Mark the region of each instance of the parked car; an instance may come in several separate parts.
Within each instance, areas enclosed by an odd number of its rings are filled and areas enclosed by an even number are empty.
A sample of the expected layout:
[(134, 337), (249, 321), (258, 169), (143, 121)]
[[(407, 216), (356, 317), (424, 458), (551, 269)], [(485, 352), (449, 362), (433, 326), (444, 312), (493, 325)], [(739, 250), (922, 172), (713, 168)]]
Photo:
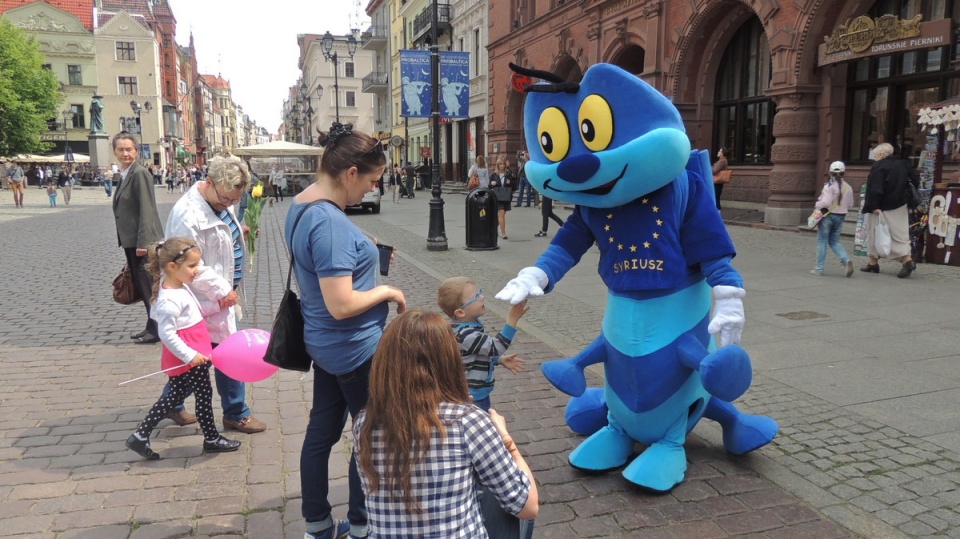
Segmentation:
[(381, 207), (381, 201), (380, 182), (379, 180), (372, 190), (366, 194), (360, 203), (352, 206), (348, 206), (348, 209), (363, 210), (370, 209), (375, 214), (380, 213)]

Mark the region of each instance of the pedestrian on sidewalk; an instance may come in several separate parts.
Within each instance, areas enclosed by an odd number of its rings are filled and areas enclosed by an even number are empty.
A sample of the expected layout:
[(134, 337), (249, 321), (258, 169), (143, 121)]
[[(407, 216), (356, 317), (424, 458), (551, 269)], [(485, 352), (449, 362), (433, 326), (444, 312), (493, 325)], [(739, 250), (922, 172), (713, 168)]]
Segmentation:
[(138, 145), (136, 138), (130, 133), (122, 132), (113, 137), (112, 144), (114, 153), (120, 163), (114, 179), (117, 185), (112, 204), (119, 246), (123, 248), (127, 263), (132, 273), (137, 290), (145, 306), (147, 318), (145, 329), (130, 336), (137, 344), (149, 344), (159, 342), (156, 323), (150, 316), (150, 304), (149, 299), (154, 283), (144, 267), (147, 256), (147, 246), (163, 239), (163, 228), (159, 218), (152, 178), (146, 168), (137, 163)]
[(282, 202), (284, 199), (284, 191), (287, 186), (287, 181), (283, 172), (278, 165), (275, 164), (270, 175), (270, 183), (273, 187), (274, 201)]
[(394, 163), (392, 171), (389, 178), (393, 202), (398, 204), (398, 200), (403, 197), (400, 192), (402, 180), (402, 174), (398, 163)]
[(191, 238), (173, 237), (149, 247), (148, 270), (154, 278), (154, 284), (150, 300), (154, 305), (153, 316), (157, 319), (159, 333), (162, 343), (161, 368), (169, 371), (168, 391), (164, 391), (134, 432), (125, 442), (125, 446), (148, 460), (156, 460), (161, 457), (150, 448), (150, 435), (159, 422), (190, 393), (195, 394), (197, 416), (204, 436), (203, 448), (204, 452), (228, 452), (237, 450), (241, 443), (223, 437), (216, 428), (212, 408), (212, 390), (209, 371), (212, 350), (210, 337), (203, 319), (204, 309), (219, 309), (235, 301), (224, 296), (218, 301), (205, 300), (203, 306), (188, 286), (201, 272), (201, 250)]
[(891, 234), (891, 249), (887, 258), (899, 260), (902, 266), (896, 277), (905, 279), (917, 268), (912, 258), (912, 249), (909, 232), (909, 220), (906, 193), (909, 182), (919, 189), (919, 179), (913, 167), (906, 161), (895, 156), (893, 146), (888, 143), (881, 143), (874, 150), (877, 159), (868, 174), (866, 194), (862, 212), (867, 213), (867, 243), (869, 259), (868, 263), (859, 269), (864, 272), (879, 273), (879, 258), (875, 245), (875, 228), (880, 218), (881, 211)]
[(489, 172), (486, 166), (485, 156), (481, 155), (478, 155), (475, 160), (475, 164), (468, 170), (467, 176), (468, 180), (475, 172), (479, 180), (479, 188), (488, 188), (489, 184)]
[[(191, 285), (191, 289), (200, 296), (219, 297), (222, 287), (228, 287), (222, 293), (230, 296), (233, 301), (229, 307), (206, 313), (204, 317), (214, 348), (238, 330), (237, 310), (234, 306), (243, 296), (242, 283), (246, 257), (245, 236), (249, 230), (236, 215), (232, 207), (240, 201), (250, 182), (250, 173), (246, 163), (234, 156), (217, 156), (210, 161), (208, 174), (205, 180), (194, 185), (172, 208), (166, 224), (166, 236), (181, 236), (190, 238), (203, 248), (203, 265), (207, 268)], [(266, 423), (254, 417), (245, 400), (245, 383), (231, 378), (216, 368), (215, 380), (222, 407), (224, 429), (251, 434), (266, 431)], [(180, 425), (192, 424), (197, 419), (183, 411), (182, 399), (168, 416)]]
[(815, 203), (814, 218), (820, 219), (817, 225), (817, 255), (815, 267), (810, 273), (816, 275), (823, 275), (828, 245), (839, 259), (847, 278), (851, 277), (853, 273), (853, 264), (840, 241), (841, 230), (847, 213), (853, 202), (853, 192), (851, 186), (844, 181), (845, 164), (840, 161), (834, 161), (829, 167), (829, 177), (822, 189), (821, 195)]
[(68, 206), (70, 202), (72, 193), (72, 180), (68, 166), (65, 164), (61, 169), (57, 177), (57, 187), (62, 191), (64, 204)]
[(493, 191), (497, 201), (498, 211), (498, 223), (502, 238), (508, 240), (505, 217), (506, 213), (511, 209), (515, 184), (515, 180), (513, 175), (504, 156), (500, 156), (497, 160), (495, 170), (489, 177), (489, 188)]
[(513, 354), (505, 354), (515, 336), (518, 321), (529, 310), (525, 301), (511, 305), (505, 326), (496, 334), (486, 334), (484, 326), (480, 318), (485, 312), (485, 298), (482, 290), (468, 277), (461, 276), (444, 280), (438, 291), (438, 305), (442, 311), (450, 317), (452, 328), (460, 348), (470, 394), (475, 404), (485, 411), (490, 409), (490, 395), (494, 387), (495, 368), (498, 364), (515, 374), (523, 372), (524, 361)]
[(552, 199), (545, 195), (541, 195), (541, 200), (542, 226), (540, 231), (534, 236), (539, 237), (546, 237), (550, 218), (557, 223), (559, 227), (563, 227), (563, 221), (552, 211)]
[[(362, 485), (367, 498), (370, 533), (378, 537), (422, 537), (515, 539), (532, 535), (532, 525), (522, 532), (516, 518), (535, 519), (540, 506), (535, 478), (506, 428), (505, 420), (493, 409), (486, 413), (471, 404), (458, 347), (441, 315), (418, 309), (402, 314), (388, 326), (372, 363), (369, 402), (354, 422), (354, 457), (360, 464)], [(487, 510), (492, 505), (502, 516)], [(482, 500), (478, 500), (477, 491), (482, 488)]]
[(57, 207), (57, 182), (51, 177), (46, 180), (46, 191), (48, 195), (50, 207)]
[(723, 188), (726, 182), (722, 181), (721, 179), (720, 173), (728, 169), (727, 151), (721, 147), (716, 154), (718, 160), (712, 165), (713, 183), (715, 191), (715, 197), (717, 210), (721, 211), (721, 205), (720, 201)]
[(414, 189), (415, 191), (415, 185), (416, 173), (415, 168), (409, 161), (404, 169), (405, 179), (405, 194), (407, 198), (414, 198), (415, 196)]
[(351, 457), (348, 472), (349, 487), (347, 521), (334, 520), (329, 499), (329, 460), (332, 447), (339, 442), (348, 414), (355, 419), (367, 402), (371, 360), (382, 335), (391, 302), (396, 303), (398, 314), (406, 309), (404, 292), (392, 286), (379, 285), (379, 255), (377, 247), (343, 212), (346, 207), (360, 203), (366, 193), (371, 191), (386, 169), (386, 159), (379, 141), (370, 135), (353, 130), (352, 125), (335, 122), (327, 133), (319, 133), (318, 140), (324, 149), (316, 181), (295, 197), (287, 215), (284, 234), (301, 294), (301, 310), (304, 320), (304, 339), (307, 351), (313, 360), (313, 400), (301, 454), (300, 469), (302, 512), (306, 525), (305, 539), (362, 538), (367, 536), (367, 512), (355, 458)]
[(537, 192), (529, 182), (526, 176), (525, 167), (527, 159), (527, 153), (523, 150), (519, 150), (517, 158), (517, 174), (519, 185), (517, 192), (517, 199), (514, 207), (520, 207), (523, 203), (525, 193), (526, 195), (526, 207), (530, 207), (532, 201), (536, 200), (538, 196)]
[(25, 185), (25, 175), (23, 170), (17, 161), (13, 161), (7, 169), (6, 179), (11, 189), (15, 203), (16, 208), (23, 208)]

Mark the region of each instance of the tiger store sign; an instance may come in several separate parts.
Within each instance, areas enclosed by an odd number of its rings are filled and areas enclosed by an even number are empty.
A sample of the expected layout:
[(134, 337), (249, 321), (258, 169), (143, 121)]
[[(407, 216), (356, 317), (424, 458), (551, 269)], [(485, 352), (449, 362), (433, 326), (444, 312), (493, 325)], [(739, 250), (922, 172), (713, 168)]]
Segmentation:
[(818, 47), (818, 65), (821, 66), (873, 56), (889, 54), (919, 49), (932, 48), (948, 45), (952, 42), (952, 21), (948, 19), (940, 19), (928, 22), (922, 22), (922, 15), (918, 15), (911, 19), (904, 20), (892, 15), (884, 15), (875, 19), (865, 16), (857, 16), (846, 24), (835, 27), (833, 34), (824, 37), (824, 42)]

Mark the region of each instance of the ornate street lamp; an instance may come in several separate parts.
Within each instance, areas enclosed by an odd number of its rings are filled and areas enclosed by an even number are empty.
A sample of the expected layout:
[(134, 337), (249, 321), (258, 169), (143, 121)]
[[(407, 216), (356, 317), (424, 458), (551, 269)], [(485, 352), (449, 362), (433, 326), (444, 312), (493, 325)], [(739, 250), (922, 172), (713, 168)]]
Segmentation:
[(63, 118), (64, 138), (65, 145), (64, 154), (64, 160), (67, 162), (73, 162), (74, 158), (72, 150), (69, 143), (69, 134), (68, 136), (69, 123), (75, 113), (71, 110), (65, 110), (61, 112)]
[(431, 38), (430, 51), (432, 72), (431, 81), (432, 112), (431, 116), (432, 130), (432, 166), (431, 170), (432, 182), (428, 230), (427, 249), (431, 251), (446, 251), (448, 247), (447, 238), (445, 232), (444, 218), (439, 161), (440, 151), (440, 135), (439, 74), (440, 69), (439, 52), (439, 13), (438, 0), (433, 0), (432, 5)]
[(334, 65), (335, 77), (335, 110), (336, 122), (340, 123), (339, 110), (339, 100), (338, 71), (339, 57), (337, 52), (333, 50), (334, 42), (341, 43), (345, 42), (347, 45), (347, 51), (351, 60), (354, 58), (358, 43), (356, 39), (353, 35), (348, 36), (346, 40), (340, 39), (336, 39), (328, 30), (321, 40), (323, 55), (327, 61), (332, 61)]

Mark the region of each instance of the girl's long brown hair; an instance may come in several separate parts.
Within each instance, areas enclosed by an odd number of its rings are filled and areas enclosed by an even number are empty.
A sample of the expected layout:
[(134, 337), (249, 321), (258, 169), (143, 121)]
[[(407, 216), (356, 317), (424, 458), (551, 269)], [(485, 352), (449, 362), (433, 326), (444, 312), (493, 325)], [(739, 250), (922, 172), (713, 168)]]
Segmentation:
[[(399, 491), (408, 511), (419, 512), (420, 506), (411, 493), (410, 469), (423, 459), (430, 445), (431, 435), (435, 429), (444, 437), (447, 431), (438, 414), (440, 402), (469, 403), (470, 399), (459, 347), (449, 322), (439, 313), (413, 308), (404, 313), (387, 326), (372, 361), (366, 417), (359, 435), (359, 468), (369, 480), (372, 492), (382, 488), (391, 493)], [(373, 465), (372, 444), (375, 430), (379, 435), (384, 449), (385, 474), (380, 477)]]

